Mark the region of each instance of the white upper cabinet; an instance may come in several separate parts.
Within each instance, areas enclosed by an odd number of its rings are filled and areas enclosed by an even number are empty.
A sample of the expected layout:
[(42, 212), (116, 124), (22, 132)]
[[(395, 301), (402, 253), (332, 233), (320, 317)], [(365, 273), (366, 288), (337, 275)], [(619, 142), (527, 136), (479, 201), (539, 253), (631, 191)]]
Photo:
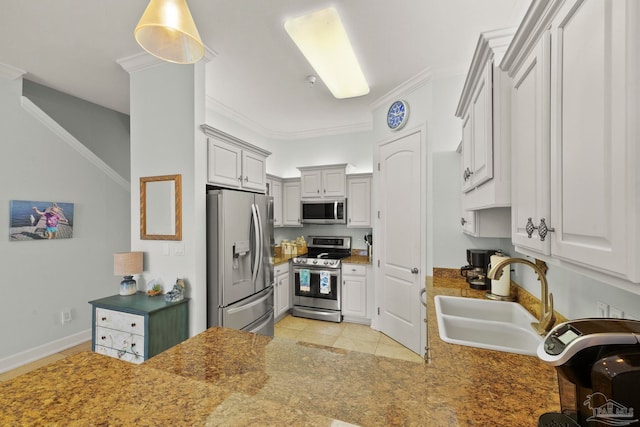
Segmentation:
[(267, 175), (267, 189), (266, 194), (273, 197), (273, 216), (274, 226), (278, 227), (283, 225), (283, 203), (282, 184), (282, 180), (275, 176)]
[(301, 174), (300, 185), (301, 183), (301, 198), (307, 199), (328, 198), (344, 198), (346, 195), (346, 164), (337, 165), (314, 167), (299, 167)]
[(353, 175), (347, 175), (347, 218), (347, 227), (354, 228), (359, 227), (372, 228), (371, 213), (371, 190), (372, 174), (355, 174)]
[(507, 29), (481, 33), (455, 115), (462, 120), (462, 191), (468, 193), (466, 203), (470, 210), (509, 206), (510, 202), (510, 86), (508, 78), (497, 66), (515, 31), (514, 29)]
[[(478, 210), (470, 210), (467, 206), (469, 192), (462, 192), (461, 197), (461, 212), (460, 223), (462, 232), (471, 236), (476, 237), (505, 238), (510, 237), (511, 233), (510, 225), (511, 221), (510, 218), (511, 212), (510, 208), (506, 207), (489, 208)], [(462, 153), (462, 146), (460, 145), (457, 152)], [(463, 155), (460, 162), (464, 162)]]
[(202, 129), (208, 137), (207, 166), (207, 181), (211, 184), (226, 187), (262, 192), (266, 192), (266, 159), (271, 153), (225, 133), (207, 125), (202, 125)]
[(567, 265), (640, 283), (640, 266), (638, 262), (640, 237), (640, 174), (636, 165), (640, 159), (639, 141), (640, 87), (640, 6), (636, 0), (559, 0), (533, 2), (501, 65), (513, 79), (512, 129), (513, 159), (512, 239), (518, 250), (531, 255), (547, 255)]
[(521, 67), (514, 76), (512, 95), (512, 178), (512, 243), (517, 246), (525, 247), (546, 255), (550, 253), (549, 239), (530, 238), (534, 225), (538, 225), (541, 220), (548, 221), (550, 217), (549, 132), (549, 91), (550, 87), (549, 72), (550, 39), (548, 33), (544, 33), (539, 41), (524, 60)]
[(294, 226), (301, 227), (302, 225), (300, 215), (301, 217), (300, 196), (300, 180), (296, 178), (297, 179), (284, 179), (282, 187), (283, 198), (282, 215), (282, 226)]

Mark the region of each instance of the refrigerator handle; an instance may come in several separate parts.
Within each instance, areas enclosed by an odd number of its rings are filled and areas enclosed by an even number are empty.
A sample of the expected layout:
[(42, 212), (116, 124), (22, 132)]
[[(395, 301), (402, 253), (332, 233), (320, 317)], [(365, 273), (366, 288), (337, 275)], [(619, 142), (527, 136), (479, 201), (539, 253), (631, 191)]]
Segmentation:
[(259, 229), (258, 236), (257, 240), (259, 245), (258, 260), (257, 259), (258, 268), (259, 274), (261, 270), (260, 266), (263, 266), (264, 244), (264, 234), (263, 225), (260, 210), (256, 204), (255, 210), (257, 217)]
[(252, 219), (255, 232), (254, 234), (255, 242), (254, 250), (252, 255), (254, 256), (253, 262), (252, 275), (252, 281), (255, 287), (256, 280), (258, 273), (260, 258), (259, 254), (261, 250), (260, 245), (260, 227), (256, 205), (252, 203), (251, 207), (252, 211)]

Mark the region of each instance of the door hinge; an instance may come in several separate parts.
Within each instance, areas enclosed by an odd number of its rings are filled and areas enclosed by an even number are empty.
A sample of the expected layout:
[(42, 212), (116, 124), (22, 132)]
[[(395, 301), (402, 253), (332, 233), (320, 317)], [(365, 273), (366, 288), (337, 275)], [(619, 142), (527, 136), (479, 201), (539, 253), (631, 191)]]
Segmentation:
[(380, 219), (381, 215), (380, 210), (378, 210), (377, 213), (377, 218)]
[(377, 262), (377, 266), (380, 267), (380, 261), (378, 258)]
[(381, 169), (380, 163), (378, 161), (377, 166), (377, 170), (380, 171)]
[(378, 307), (377, 310), (377, 315), (380, 315), (380, 307)]

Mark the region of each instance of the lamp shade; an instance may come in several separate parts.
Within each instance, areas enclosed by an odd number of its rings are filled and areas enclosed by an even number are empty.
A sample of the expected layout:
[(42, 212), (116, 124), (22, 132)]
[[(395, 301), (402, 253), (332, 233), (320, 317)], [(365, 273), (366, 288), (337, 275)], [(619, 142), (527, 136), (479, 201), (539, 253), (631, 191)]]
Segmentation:
[(197, 62), (204, 56), (204, 47), (195, 24), (185, 0), (151, 0), (134, 31), (134, 36), (139, 45), (149, 53), (165, 61), (182, 64), (189, 64)]
[(118, 253), (114, 254), (114, 275), (125, 276), (131, 276), (135, 274), (140, 274), (143, 270), (143, 252), (130, 252), (126, 253)]

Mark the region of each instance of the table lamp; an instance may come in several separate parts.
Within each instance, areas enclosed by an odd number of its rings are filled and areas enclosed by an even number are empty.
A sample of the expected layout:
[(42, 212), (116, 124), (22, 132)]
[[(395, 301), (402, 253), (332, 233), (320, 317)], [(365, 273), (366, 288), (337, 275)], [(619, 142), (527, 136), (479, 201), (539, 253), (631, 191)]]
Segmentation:
[(114, 254), (114, 275), (124, 276), (124, 278), (120, 284), (120, 295), (134, 295), (137, 291), (137, 284), (132, 275), (142, 273), (143, 269), (143, 252), (129, 252), (127, 253), (118, 253)]

